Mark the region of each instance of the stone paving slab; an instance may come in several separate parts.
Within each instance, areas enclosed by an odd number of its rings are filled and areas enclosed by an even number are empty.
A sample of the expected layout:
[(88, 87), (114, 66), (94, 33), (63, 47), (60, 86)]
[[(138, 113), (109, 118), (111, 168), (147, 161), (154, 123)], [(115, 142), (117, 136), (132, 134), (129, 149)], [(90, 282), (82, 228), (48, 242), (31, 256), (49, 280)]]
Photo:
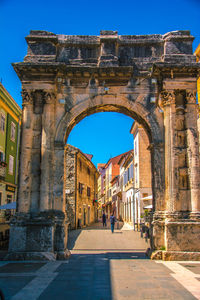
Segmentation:
[[(73, 241), (72, 254), (69, 260), (65, 261), (46, 262), (0, 262), (0, 287), (4, 292), (6, 300), (116, 300), (141, 300), (145, 299), (160, 300), (185, 300), (200, 299), (200, 276), (199, 274), (200, 262), (172, 262), (152, 261), (148, 259), (145, 254), (146, 242), (140, 238), (139, 232), (126, 231), (126, 235), (122, 234), (113, 234), (108, 230), (103, 230), (99, 227), (95, 232), (94, 228), (89, 230), (85, 229), (78, 233), (72, 232), (75, 237)], [(98, 250), (100, 240), (103, 250)], [(84, 241), (85, 236), (87, 238), (88, 246)], [(88, 250), (80, 250), (87, 246)], [(112, 250), (111, 246), (115, 245), (116, 248)], [(131, 251), (131, 247), (136, 249)], [(88, 245), (92, 246), (91, 250)]]

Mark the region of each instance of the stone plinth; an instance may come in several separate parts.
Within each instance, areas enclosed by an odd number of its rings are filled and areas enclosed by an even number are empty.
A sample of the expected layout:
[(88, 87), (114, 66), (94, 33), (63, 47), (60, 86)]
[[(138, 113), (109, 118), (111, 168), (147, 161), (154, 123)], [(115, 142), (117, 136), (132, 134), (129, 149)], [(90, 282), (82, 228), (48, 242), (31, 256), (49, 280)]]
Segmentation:
[(9, 246), (9, 252), (5, 259), (8, 260), (30, 260), (34, 259), (39, 260), (47, 260), (64, 259), (68, 257), (70, 253), (66, 250), (67, 240), (67, 231), (68, 225), (65, 221), (65, 217), (63, 213), (58, 211), (49, 211), (47, 212), (43, 212), (33, 216), (33, 215), (18, 213), (11, 221), (10, 235), (11, 235)]

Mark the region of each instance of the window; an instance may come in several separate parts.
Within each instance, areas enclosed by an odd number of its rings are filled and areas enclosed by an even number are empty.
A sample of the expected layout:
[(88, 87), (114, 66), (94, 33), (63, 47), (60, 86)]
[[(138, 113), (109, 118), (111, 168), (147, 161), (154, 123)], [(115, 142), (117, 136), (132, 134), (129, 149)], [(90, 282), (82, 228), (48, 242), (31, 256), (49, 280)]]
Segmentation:
[(90, 169), (88, 167), (87, 170), (88, 175), (90, 175)]
[(14, 141), (15, 141), (15, 131), (16, 127), (14, 123), (12, 121), (11, 123), (11, 140)]
[(137, 155), (137, 140), (135, 140), (135, 146), (134, 149), (135, 147), (134, 151), (135, 149), (135, 155)]
[(4, 154), (1, 150), (0, 152), (0, 162), (3, 162), (4, 160)]
[(82, 164), (81, 160), (79, 160), (79, 164), (80, 172), (82, 169)]
[(9, 174), (11, 174), (12, 176), (13, 172), (14, 162), (14, 157), (11, 155), (9, 155)]
[(7, 195), (7, 204), (12, 202), (12, 195)]
[(133, 164), (131, 164), (130, 169), (130, 177), (132, 180), (133, 176)]
[(1, 114), (1, 118), (0, 125), (0, 129), (3, 133), (5, 130), (5, 116), (2, 112)]
[(138, 178), (137, 169), (137, 165), (135, 168), (135, 182), (138, 183)]
[(83, 190), (83, 184), (79, 182), (79, 188), (78, 186), (79, 194), (82, 194)]
[(87, 196), (90, 197), (91, 195), (91, 188), (89, 187), (87, 187)]
[(148, 197), (148, 193), (143, 193), (142, 196), (142, 198)]

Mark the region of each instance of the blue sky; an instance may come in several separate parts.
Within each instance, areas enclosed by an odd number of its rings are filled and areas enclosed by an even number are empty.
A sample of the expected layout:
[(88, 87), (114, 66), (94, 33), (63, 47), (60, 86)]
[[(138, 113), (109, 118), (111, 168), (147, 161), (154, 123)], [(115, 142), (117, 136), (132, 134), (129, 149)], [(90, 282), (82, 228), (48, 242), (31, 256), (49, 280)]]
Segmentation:
[[(99, 35), (100, 30), (118, 30), (118, 34), (149, 34), (158, 33), (163, 34), (170, 31), (177, 30), (190, 30), (195, 39), (193, 46), (194, 50), (200, 42), (200, 0), (170, 0), (166, 1), (156, 0), (145, 0), (141, 1), (127, 0), (122, 1), (112, 0), (90, 1), (44, 0), (36, 0), (32, 1), (18, 0), (0, 0), (0, 80), (21, 107), (21, 98), (20, 94), (21, 86), (20, 82), (11, 65), (12, 62), (16, 62), (23, 61), (23, 58), (26, 54), (27, 48), (24, 37), (28, 35), (30, 30), (45, 30), (60, 34)], [(129, 117), (114, 113), (104, 113), (92, 115), (80, 122), (72, 131), (69, 140), (74, 145), (81, 148), (82, 151), (91, 152), (96, 156), (101, 157), (101, 162), (107, 161), (110, 157), (125, 151), (132, 146), (132, 137), (129, 132), (132, 121)], [(123, 129), (123, 132), (112, 138), (113, 142), (108, 145), (109, 137), (107, 128), (110, 126), (113, 128)], [(100, 147), (98, 146), (90, 145), (90, 141), (97, 139), (97, 128), (107, 142)], [(80, 137), (87, 131), (87, 136), (83, 141)], [(108, 124), (99, 128), (99, 122)]]

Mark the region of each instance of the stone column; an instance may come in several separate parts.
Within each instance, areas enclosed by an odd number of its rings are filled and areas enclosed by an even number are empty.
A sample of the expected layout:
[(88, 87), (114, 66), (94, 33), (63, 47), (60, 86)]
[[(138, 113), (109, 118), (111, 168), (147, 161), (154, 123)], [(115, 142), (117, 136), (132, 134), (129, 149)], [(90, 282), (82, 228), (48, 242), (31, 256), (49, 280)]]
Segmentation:
[(172, 91), (164, 91), (161, 93), (163, 112), (164, 110), (164, 115), (165, 137), (165, 192), (165, 198), (166, 202), (165, 207), (166, 210), (172, 212), (176, 209), (176, 200), (178, 192), (178, 183), (177, 168), (177, 164), (175, 150), (176, 141), (175, 140), (175, 124), (176, 120), (175, 97), (175, 93)]
[(186, 112), (185, 116), (186, 122), (187, 148), (187, 153), (189, 173), (189, 185), (191, 193), (191, 209), (192, 213), (200, 213), (200, 173), (199, 150), (198, 135), (197, 120), (198, 108), (198, 104), (196, 104), (196, 91), (186, 91)]
[(27, 213), (30, 211), (31, 197), (31, 190), (32, 180), (31, 167), (32, 147), (33, 125), (33, 101), (30, 90), (23, 89), (21, 95), (22, 93), (23, 107), (22, 125), (21, 138), (21, 150), (20, 157), (19, 180), (18, 203), (18, 207), (17, 211), (20, 213)]
[(33, 133), (32, 154), (32, 162), (31, 166), (32, 178), (31, 201), (31, 207), (30, 209), (32, 213), (39, 213), (40, 191), (41, 169), (41, 147), (42, 125), (42, 117), (44, 101), (44, 94), (43, 90), (36, 90), (31, 94), (33, 95), (34, 103), (33, 107), (34, 109), (34, 113), (32, 121), (33, 123)]
[(39, 206), (40, 211), (49, 210), (47, 209), (52, 209), (52, 192), (51, 190), (53, 178), (52, 179), (53, 173), (53, 147), (54, 125), (54, 101), (55, 97), (54, 93), (50, 92), (45, 92), (44, 97), (45, 97), (45, 101), (43, 109), (42, 122), (42, 129), (41, 152), (41, 174), (40, 197), (40, 208)]

